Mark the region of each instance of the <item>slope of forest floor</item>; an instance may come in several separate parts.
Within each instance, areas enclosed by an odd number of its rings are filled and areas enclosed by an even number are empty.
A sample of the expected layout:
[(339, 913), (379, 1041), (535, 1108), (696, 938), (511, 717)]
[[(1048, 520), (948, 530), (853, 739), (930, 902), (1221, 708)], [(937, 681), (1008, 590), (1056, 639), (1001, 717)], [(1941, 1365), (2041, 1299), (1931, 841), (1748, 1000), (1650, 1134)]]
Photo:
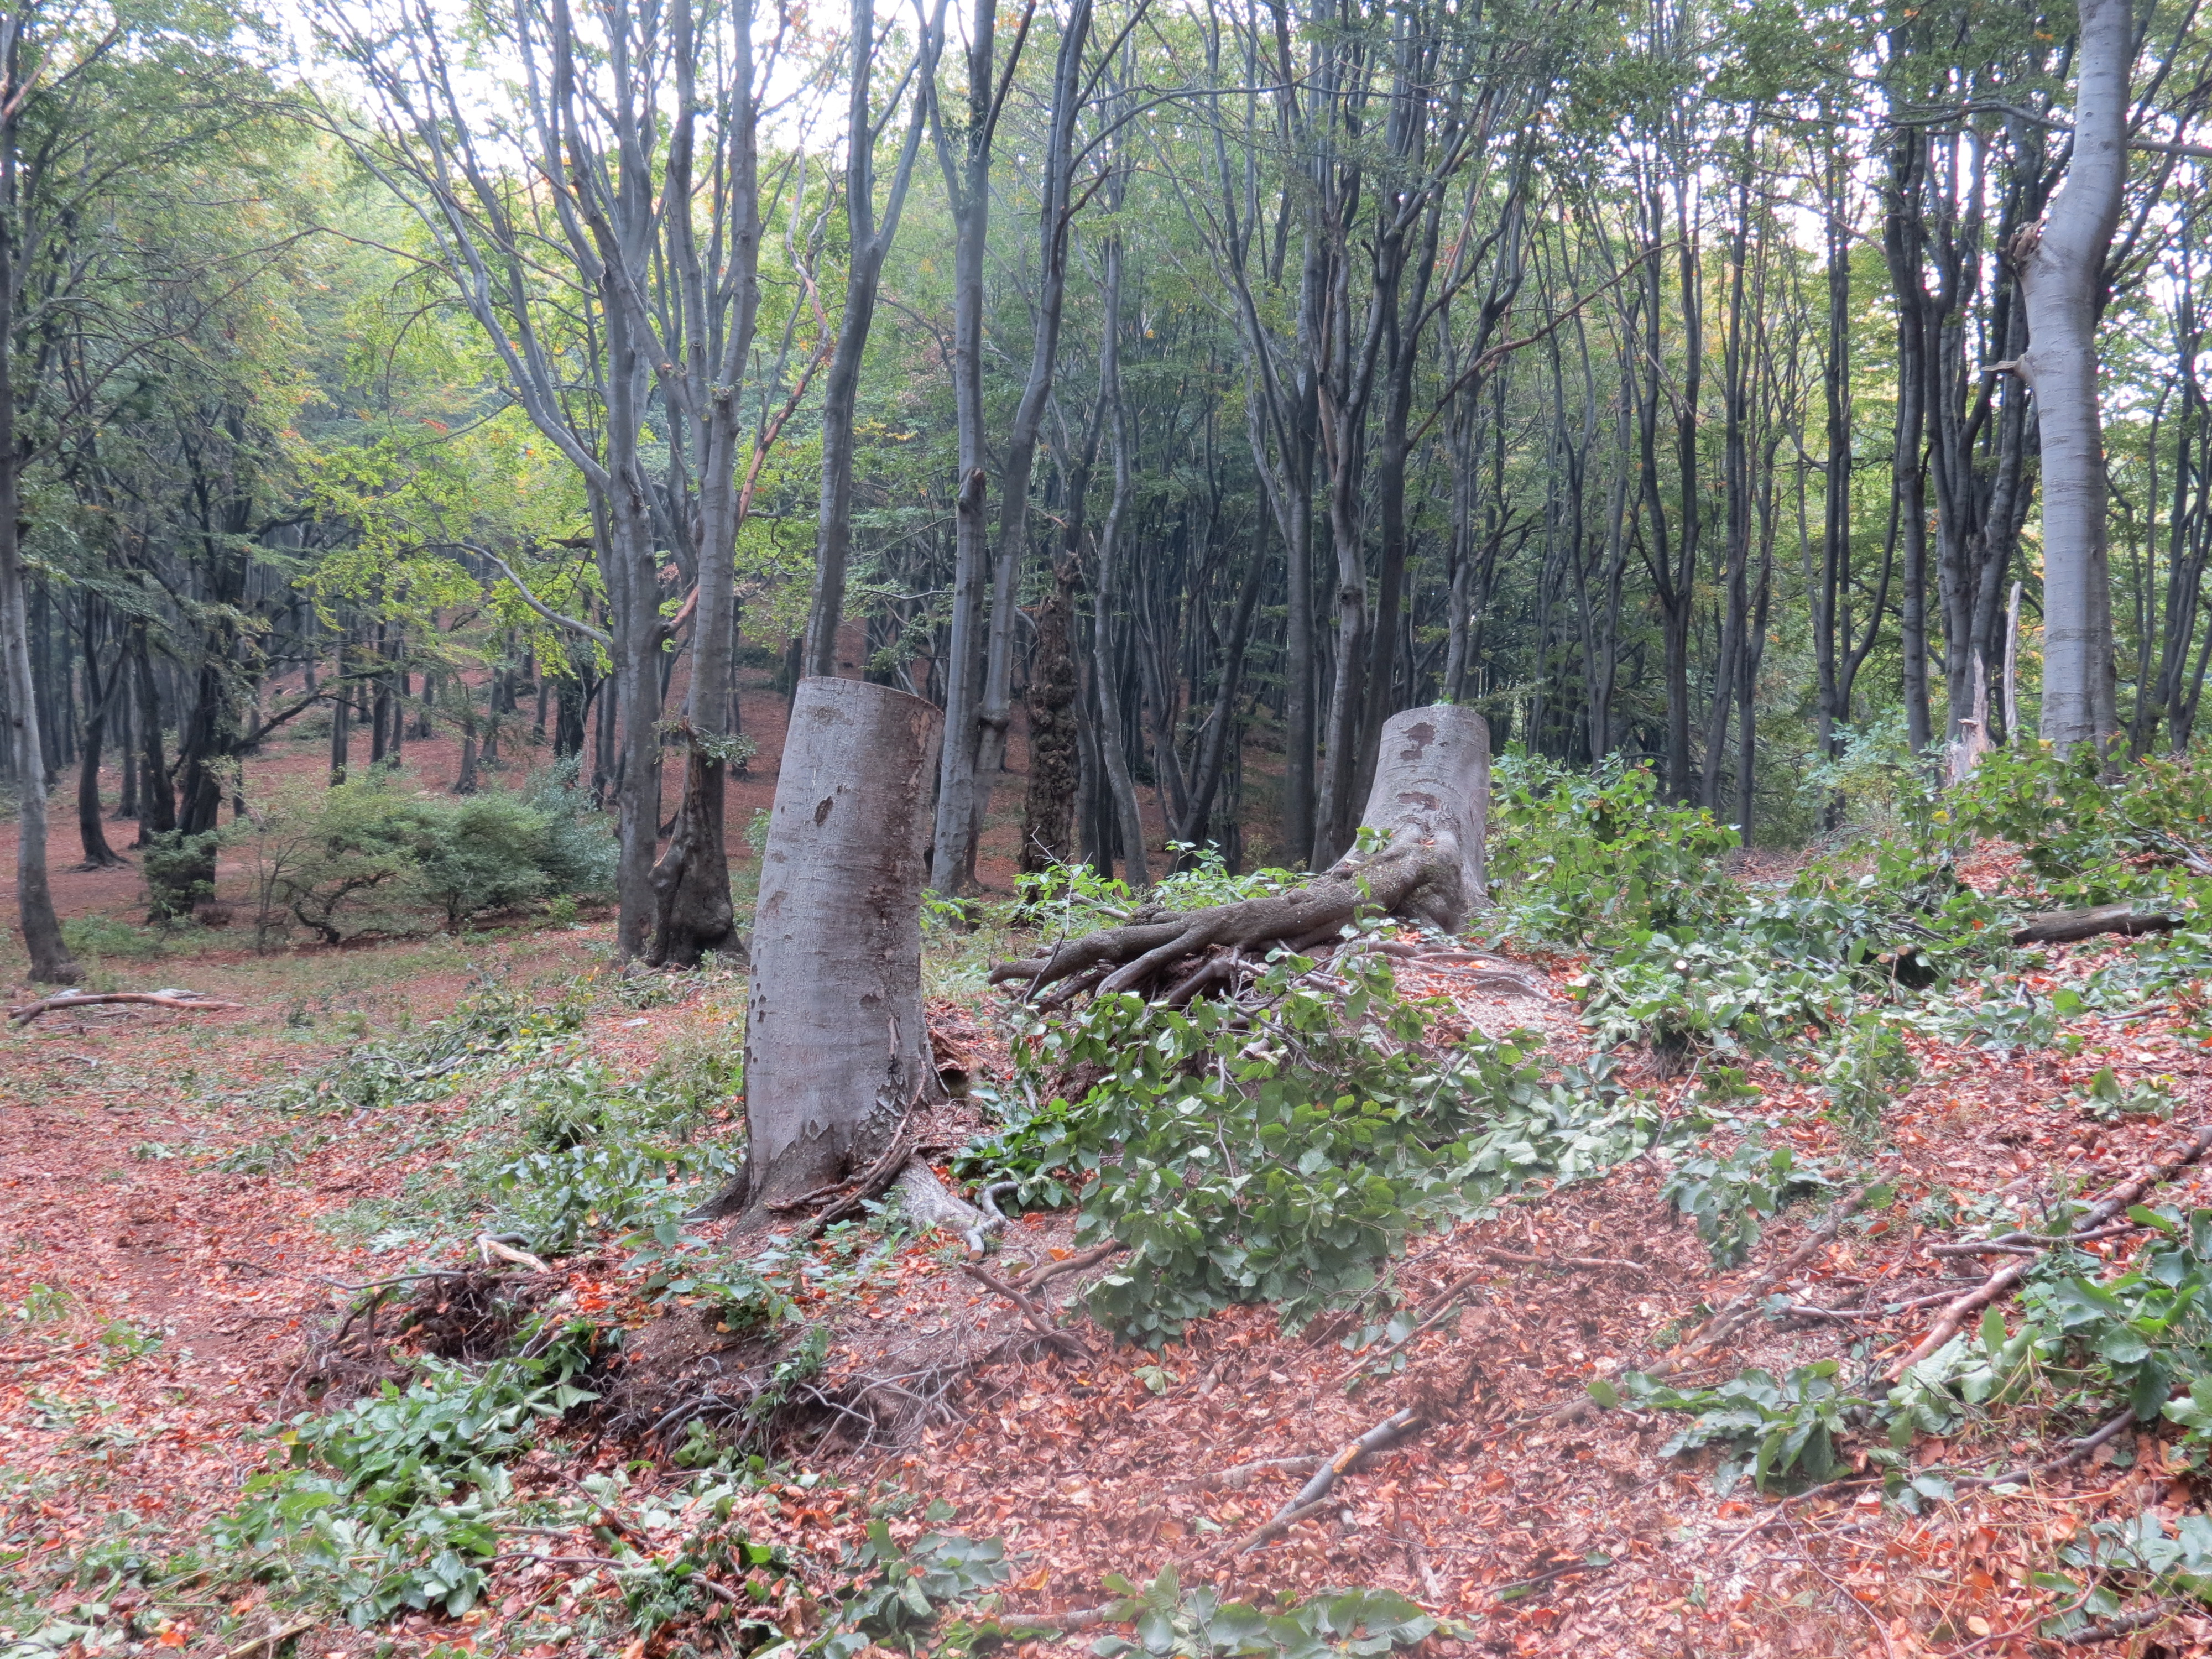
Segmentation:
[[(1115, 1631), (1160, 1654), (1291, 1651), (1296, 1618), (1345, 1587), (1394, 1592), (1438, 1620), (1432, 1650), (1510, 1654), (2020, 1654), (2062, 1651), (2049, 1632), (2133, 1654), (2200, 1650), (2212, 1630), (2192, 1592), (2205, 1538), (2198, 1418), (2157, 1411), (2074, 1455), (2112, 1401), (2044, 1350), (2053, 1386), (1990, 1412), (1936, 1407), (1890, 1456), (1863, 1391), (1945, 1309), (2020, 1254), (1930, 1254), (1999, 1232), (2014, 1207), (2100, 1196), (2175, 1155), (2212, 1116), (2212, 1081), (2193, 978), (2123, 1007), (2094, 992), (2164, 939), (2047, 947), (1984, 988), (2040, 1027), (1907, 1031), (1875, 1134), (1836, 1109), (1836, 1079), (1804, 1056), (1623, 1045), (1614, 1079), (1661, 1127), (1754, 1097), (1767, 1130), (1747, 1158), (1666, 1138), (1579, 1180), (1529, 1179), (1481, 1215), (1415, 1238), (1391, 1279), (1401, 1324), (1358, 1353), (1340, 1318), (1288, 1335), (1267, 1305), (1231, 1306), (1157, 1352), (1121, 1344), (1073, 1309), (1048, 1339), (941, 1234), (913, 1237), (892, 1213), (736, 1261), (672, 1219), (742, 1131), (733, 1099), (743, 975), (617, 976), (588, 928), (348, 953), (356, 1008), (285, 994), (252, 961), (197, 963), (188, 982), (240, 1011), (98, 1008), (52, 1014), (0, 1036), (0, 1653), (653, 1654), (800, 1645), (962, 1652), (994, 1640), (1051, 1650), (1012, 1614), (1060, 1615), (1071, 1653)], [(328, 1526), (344, 1502), (240, 1519), (311, 1491), (274, 1475), (336, 1412), (487, 1359), (521, 1319), (580, 1401), (502, 1395), (459, 1431), (473, 1445), (512, 1443), (505, 1468), (447, 1478), (495, 1539), (396, 1553)], [(1535, 1033), (1552, 1067), (1590, 1059), (1587, 957), (1523, 951), (1509, 970), (1407, 937), (1394, 968), (1401, 996), (1431, 1000), (1441, 1035)], [(974, 1082), (927, 1129), (940, 1168), (1016, 1089), (1002, 998), (981, 988), (992, 939), (933, 934), (933, 1018), (945, 1071)], [(2143, 1189), (2129, 1222), (2076, 1248), (2116, 1268), (2212, 1204), (2193, 1165)], [(984, 1270), (1002, 1286), (1075, 1251), (1069, 1216), (1045, 1210), (1013, 1221)], [(1418, 1421), (1270, 1534), (1315, 1466), (1400, 1413)], [(1796, 1439), (1763, 1492), (1716, 1467), (1766, 1420)], [(1200, 1586), (1284, 1615), (1265, 1640), (1214, 1622)], [(2017, 881), (2018, 856), (1989, 845), (1960, 867), (1978, 892)], [(2008, 1291), (1960, 1316), (1969, 1345), (2008, 1342)], [(484, 1251), (483, 1232), (535, 1243), (546, 1269)], [(1698, 1395), (1750, 1373), (1781, 1380), (1764, 1397)], [(1669, 1437), (1694, 1420), (1719, 1449), (1668, 1454)], [(167, 963), (121, 975), (146, 989), (181, 975)], [(1322, 1612), (1304, 1641), (1346, 1639)]]

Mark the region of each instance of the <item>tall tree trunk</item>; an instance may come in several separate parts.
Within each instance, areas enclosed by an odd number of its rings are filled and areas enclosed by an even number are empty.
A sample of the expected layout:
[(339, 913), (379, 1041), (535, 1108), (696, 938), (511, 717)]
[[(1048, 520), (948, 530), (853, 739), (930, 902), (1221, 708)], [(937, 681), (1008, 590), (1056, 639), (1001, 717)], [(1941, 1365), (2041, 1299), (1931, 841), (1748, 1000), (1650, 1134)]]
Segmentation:
[(2103, 748), (2118, 729), (2106, 532), (2107, 486), (2102, 441), (2096, 338), (2106, 260), (2121, 210), (2125, 180), (2130, 72), (2135, 40), (2130, 0), (2082, 0), (2072, 155), (2064, 182), (2040, 226), (2025, 229), (2014, 245), (2027, 315), (2029, 343), (2016, 365), (2034, 394), (2040, 436), (2045, 577), (2042, 737), (2063, 752), (2086, 744)]
[(878, 124), (871, 108), (869, 92), (875, 47), (873, 0), (851, 0), (845, 198), (849, 244), (845, 304), (825, 384), (822, 417), (822, 480), (812, 592), (804, 653), (804, 673), (827, 678), (836, 672), (836, 633), (842, 622), (849, 558), (854, 421), (859, 380), (879, 290), (882, 265), (896, 233), (931, 106), (931, 93), (942, 40), (945, 0), (937, 0), (918, 47), (911, 117), (878, 225), (875, 217), (873, 149)]
[(99, 675), (94, 629), (88, 617), (85, 629), (84, 666), (88, 713), (80, 757), (76, 801), (79, 832), (85, 868), (112, 868), (125, 862), (112, 848), (106, 837), (101, 809), (100, 772), (107, 722), (125, 672), (120, 653), (104, 685)]
[(1033, 301), (1036, 312), (1031, 362), (1004, 450), (1000, 511), (983, 685), (979, 709), (977, 776), (964, 858), (971, 869), (985, 823), (994, 780), (1003, 767), (1012, 712), (1014, 631), (1024, 569), (1028, 562), (1030, 493), (1036, 453), (1051, 389), (1060, 330), (1072, 228), (1075, 127), (1083, 100), (1083, 58), (1093, 18), (1091, 0), (1073, 0), (1060, 25), (1039, 210), (1039, 270)]
[(1099, 394), (1111, 432), (1113, 490), (1098, 538), (1092, 639), (1094, 672), (1100, 705), (1097, 730), (1102, 767), (1132, 886), (1140, 890), (1151, 884), (1145, 832), (1124, 739), (1121, 682), (1114, 647), (1114, 626), (1120, 583), (1121, 533), (1132, 488), (1129, 422), (1122, 395), (1119, 372), (1122, 252), (1120, 236), (1109, 237), (1105, 246)]
[(1027, 708), (1029, 772), (1019, 867), (1024, 873), (1036, 873), (1076, 858), (1072, 823), (1080, 771), (1077, 723), (1078, 678), (1072, 646), (1072, 627), (1078, 579), (1076, 561), (1064, 556), (1056, 573), (1054, 588), (1038, 611), (1038, 640), (1030, 671)]
[(164, 748), (159, 684), (149, 652), (147, 623), (135, 620), (130, 629), (129, 645), (142, 759), (139, 830), (134, 846), (143, 848), (157, 836), (168, 834), (176, 828), (174, 797)]
[(25, 319), (20, 312), (27, 273), (16, 234), (21, 210), (20, 131), (27, 95), (26, 14), (20, 10), (0, 15), (0, 672), (3, 672), (18, 793), (17, 877), (19, 921), (34, 981), (72, 983), (81, 974), (63, 939), (47, 878), (47, 784), (30, 651), (27, 585), (20, 544), (22, 525), (21, 473), (28, 452), (19, 433), (15, 362)]
[[(986, 668), (985, 592), (990, 571), (982, 378), (983, 295), (994, 130), (1000, 107), (995, 46), (996, 0), (975, 0), (970, 24), (966, 118), (958, 130), (960, 152), (955, 155), (952, 131), (933, 109), (933, 125), (954, 222), (953, 382), (957, 436), (954, 578), (945, 677), (945, 726), (930, 872), (931, 888), (952, 895), (972, 886), (981, 730), (979, 720)], [(1005, 73), (1010, 80), (1019, 60), (1022, 36), (1018, 36)]]

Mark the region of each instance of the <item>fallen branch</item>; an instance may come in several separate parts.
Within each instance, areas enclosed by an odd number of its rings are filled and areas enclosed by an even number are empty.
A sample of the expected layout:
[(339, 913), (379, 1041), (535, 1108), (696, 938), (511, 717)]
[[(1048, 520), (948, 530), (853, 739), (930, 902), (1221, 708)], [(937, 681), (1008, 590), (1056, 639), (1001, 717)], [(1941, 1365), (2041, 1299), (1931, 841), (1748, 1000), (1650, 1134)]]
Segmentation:
[(1110, 1622), (1117, 1622), (1122, 1604), (1118, 1602), (1091, 1608), (1074, 1610), (1059, 1614), (997, 1614), (993, 1620), (1003, 1630), (1032, 1630), (1067, 1633), (1088, 1629)]
[(2089, 1435), (2070, 1443), (2069, 1449), (2057, 1456), (1995, 1475), (1964, 1477), (1952, 1483), (1956, 1489), (1982, 1489), (2018, 1482), (2079, 1462), (2118, 1435), (2136, 1420), (2134, 1410), (2130, 1407)]
[(483, 1234), (476, 1240), (482, 1261), (489, 1267), (495, 1260), (502, 1261), (542, 1274), (551, 1271), (543, 1261), (530, 1253), (513, 1247), (492, 1235)]
[(2040, 1250), (2105, 1240), (2145, 1230), (2143, 1224), (2130, 1221), (2094, 1230), (2054, 1236), (2014, 1231), (1989, 1240), (1955, 1244), (1929, 1245), (1928, 1254), (1942, 1258), (1993, 1254), (2036, 1255)]
[(2172, 913), (2136, 913), (2130, 904), (2123, 904), (2042, 914), (2029, 917), (2011, 933), (2012, 945), (2073, 943), (2108, 933), (2131, 936), (2175, 930), (2185, 919)]
[(1490, 1261), (1510, 1265), (1539, 1266), (1569, 1270), (1624, 1270), (1648, 1278), (1651, 1270), (1647, 1265), (1632, 1260), (1583, 1256), (1544, 1256), (1486, 1247), (1479, 1252)]
[(2081, 1630), (2053, 1638), (2062, 1645), (2073, 1646), (2092, 1645), (2135, 1634), (2160, 1623), (2174, 1614), (2178, 1604), (2166, 1601), (2154, 1607), (2090, 1625)]
[(1243, 1490), (1261, 1474), (1275, 1472), (1310, 1475), (1324, 1460), (1316, 1454), (1297, 1456), (1255, 1461), (1188, 1480), (1167, 1483), (1161, 1490), (1167, 1494)]
[(64, 993), (9, 1009), (10, 1023), (25, 1025), (48, 1012), (104, 1004), (127, 1004), (149, 1006), (185, 1012), (238, 1011), (246, 1005), (210, 999), (198, 993), (172, 988), (155, 992)]
[[(1960, 1329), (1968, 1316), (2010, 1292), (2025, 1276), (2031, 1258), (2016, 1259), (1990, 1275), (1982, 1285), (1948, 1304), (1920, 1341), (1887, 1372), (1887, 1380), (1894, 1383), (1912, 1366), (1937, 1351)], [(2151, 1167), (2119, 1186), (2083, 1214), (2084, 1225), (2075, 1230), (2078, 1233), (2095, 1232), (2154, 1188), (2202, 1159), (2212, 1147), (2212, 1125), (2199, 1129), (2191, 1143), (2175, 1157)]]
[(222, 1659), (246, 1659), (265, 1650), (273, 1650), (286, 1642), (313, 1629), (323, 1621), (319, 1619), (313, 1617), (301, 1620), (228, 1650)]
[(1013, 1303), (1028, 1323), (1047, 1341), (1087, 1364), (1096, 1364), (1097, 1356), (1078, 1335), (1054, 1326), (1042, 1310), (1025, 1293), (973, 1261), (961, 1262), (962, 1272)]
[(1024, 1290), (1034, 1291), (1053, 1278), (1063, 1273), (1083, 1271), (1128, 1248), (1119, 1241), (1109, 1241), (1057, 1261), (1046, 1262), (1030, 1269), (1021, 1277), (1019, 1283)]
[(1230, 1553), (1241, 1555), (1250, 1553), (1307, 1516), (1320, 1510), (1340, 1478), (1368, 1454), (1385, 1449), (1426, 1425), (1413, 1407), (1398, 1410), (1345, 1446), (1321, 1467), (1293, 1498), (1267, 1522), (1231, 1547)]

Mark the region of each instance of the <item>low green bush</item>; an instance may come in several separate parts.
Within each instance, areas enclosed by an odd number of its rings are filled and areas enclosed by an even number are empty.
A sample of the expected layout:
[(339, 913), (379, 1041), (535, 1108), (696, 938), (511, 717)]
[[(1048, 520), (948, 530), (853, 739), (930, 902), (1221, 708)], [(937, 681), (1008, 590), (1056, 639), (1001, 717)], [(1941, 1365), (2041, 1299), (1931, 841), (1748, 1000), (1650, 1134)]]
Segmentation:
[(281, 786), (223, 836), (243, 853), (252, 875), (258, 944), (273, 949), (299, 928), (329, 945), (366, 935), (459, 928), (476, 917), (521, 908), (557, 895), (572, 900), (605, 893), (611, 884), (614, 855), (611, 835), (580, 815), (571, 775), (556, 775), (526, 796), (492, 790), (459, 799), (410, 792), (389, 771), (377, 771), (328, 788), (297, 780)]
[(1694, 929), (1732, 914), (1741, 895), (1728, 872), (1728, 855), (1740, 845), (1735, 830), (1715, 823), (1710, 813), (1665, 805), (1651, 769), (1609, 759), (1591, 773), (1580, 773), (1514, 750), (1497, 762), (1488, 842), (1491, 874), (1505, 932), (1532, 942), (1577, 946), (1643, 930)]

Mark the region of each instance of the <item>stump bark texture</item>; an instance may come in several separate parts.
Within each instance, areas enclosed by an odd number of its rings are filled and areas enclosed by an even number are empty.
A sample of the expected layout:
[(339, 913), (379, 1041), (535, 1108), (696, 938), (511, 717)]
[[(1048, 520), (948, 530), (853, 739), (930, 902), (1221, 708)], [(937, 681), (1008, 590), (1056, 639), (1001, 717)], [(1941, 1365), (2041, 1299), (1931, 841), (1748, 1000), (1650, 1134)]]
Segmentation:
[(812, 677), (798, 685), (765, 844), (751, 945), (753, 971), (745, 1047), (749, 1153), (744, 1177), (704, 1212), (757, 1212), (848, 1181), (882, 1158), (934, 1075), (921, 997), (920, 906), (943, 718), (932, 704), (890, 689), (854, 680)]

